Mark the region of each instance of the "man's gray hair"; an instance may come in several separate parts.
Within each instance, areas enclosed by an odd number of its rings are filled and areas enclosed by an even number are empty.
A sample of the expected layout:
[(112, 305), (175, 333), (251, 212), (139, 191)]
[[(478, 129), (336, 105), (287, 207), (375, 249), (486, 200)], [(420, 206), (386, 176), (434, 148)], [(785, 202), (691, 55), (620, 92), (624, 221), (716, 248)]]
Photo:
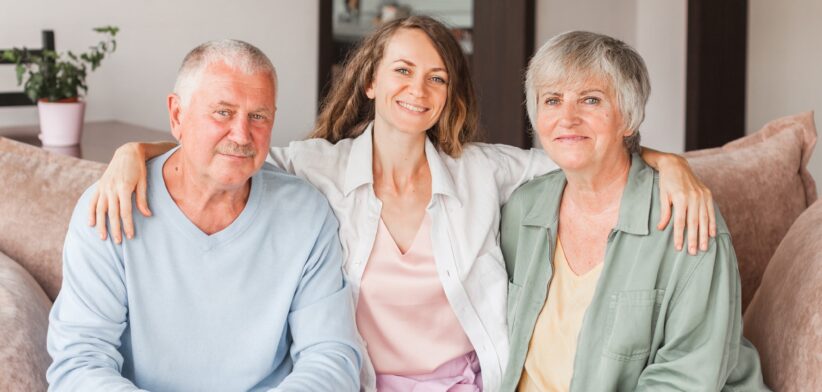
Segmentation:
[(624, 139), (626, 148), (631, 152), (638, 152), (640, 139), (639, 128), (645, 117), (645, 106), (651, 91), (647, 68), (642, 58), (637, 51), (622, 41), (600, 34), (582, 31), (571, 31), (555, 36), (543, 45), (530, 61), (526, 75), (526, 105), (532, 127), (536, 128), (538, 89), (567, 81), (581, 81), (591, 77), (604, 77), (609, 80), (617, 97), (619, 109), (626, 128), (633, 133)]
[(276, 94), (278, 82), (276, 70), (267, 56), (258, 48), (244, 41), (228, 39), (205, 42), (196, 47), (186, 55), (178, 72), (173, 92), (180, 97), (183, 106), (187, 105), (196, 87), (203, 70), (213, 63), (220, 62), (248, 74), (263, 72), (270, 73), (275, 93)]

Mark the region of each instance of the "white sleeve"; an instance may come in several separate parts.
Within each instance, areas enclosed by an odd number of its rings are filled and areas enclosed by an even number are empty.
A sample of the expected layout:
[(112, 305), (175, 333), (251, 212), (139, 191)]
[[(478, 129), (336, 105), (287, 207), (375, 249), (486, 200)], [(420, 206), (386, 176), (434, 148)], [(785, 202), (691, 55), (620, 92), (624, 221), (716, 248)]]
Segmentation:
[(504, 204), (510, 196), (519, 186), (535, 177), (545, 174), (558, 168), (542, 149), (533, 149), (526, 150), (503, 144), (486, 144), (478, 143), (477, 146), (486, 158), (489, 164), (499, 191), (500, 202)]
[(292, 148), (293, 142), (286, 147), (270, 147), (269, 154), (267, 161), (284, 170), (291, 174), (295, 174), (294, 163), (292, 156)]

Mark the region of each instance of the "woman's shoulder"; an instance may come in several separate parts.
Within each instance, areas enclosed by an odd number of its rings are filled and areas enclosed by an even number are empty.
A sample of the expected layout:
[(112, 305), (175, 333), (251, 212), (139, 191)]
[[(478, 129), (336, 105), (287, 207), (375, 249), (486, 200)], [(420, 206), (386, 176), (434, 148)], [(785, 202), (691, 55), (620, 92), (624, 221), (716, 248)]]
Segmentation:
[(488, 160), (511, 159), (520, 159), (525, 160), (530, 159), (534, 151), (531, 149), (526, 149), (504, 144), (495, 144), (479, 142), (471, 142), (463, 145), (463, 151), (460, 159), (474, 160), (481, 159)]
[(528, 202), (554, 195), (562, 192), (565, 181), (565, 175), (559, 168), (540, 176), (535, 177), (522, 185), (514, 191), (511, 197), (511, 201), (516, 200), (522, 202)]
[(318, 138), (312, 138), (308, 139), (300, 140), (290, 142), (287, 148), (293, 151), (308, 152), (327, 153), (331, 154), (338, 153), (346, 153), (350, 150), (353, 139), (345, 139), (341, 140), (336, 143), (332, 143), (326, 139)]
[[(514, 215), (523, 215), (534, 208), (538, 205), (550, 204), (552, 200), (558, 199), (561, 195), (565, 181), (564, 175), (560, 170), (556, 170), (535, 178), (527, 182), (516, 189), (503, 207), (502, 214), (511, 216)], [(546, 210), (545, 213), (551, 215), (552, 211)], [(548, 218), (551, 222), (554, 218)]]

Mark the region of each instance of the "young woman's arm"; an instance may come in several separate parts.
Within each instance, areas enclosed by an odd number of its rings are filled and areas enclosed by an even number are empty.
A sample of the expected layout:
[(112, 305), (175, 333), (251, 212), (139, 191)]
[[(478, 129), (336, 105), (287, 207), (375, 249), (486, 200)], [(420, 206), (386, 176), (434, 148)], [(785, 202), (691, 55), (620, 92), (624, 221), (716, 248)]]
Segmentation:
[[(116, 243), (121, 243), (123, 231), (128, 239), (132, 239), (134, 235), (132, 213), (132, 193), (136, 198), (136, 207), (145, 216), (150, 216), (151, 212), (148, 206), (146, 194), (146, 161), (162, 154), (177, 146), (177, 143), (167, 142), (146, 143), (138, 142), (133, 142), (125, 144), (117, 149), (109, 165), (99, 181), (96, 189), (91, 199), (88, 220), (90, 226), (95, 226), (101, 239), (105, 240), (107, 235), (106, 216), (108, 216), (110, 234)], [(279, 167), (289, 172), (294, 173), (293, 163), (290, 156), (288, 147), (272, 147), (269, 154), (270, 162)]]
[[(106, 213), (109, 219), (111, 234), (116, 243), (121, 243), (123, 230), (130, 240), (134, 234), (132, 215), (132, 193), (136, 193), (136, 206), (145, 217), (151, 215), (146, 198), (146, 161), (162, 154), (174, 148), (177, 144), (169, 142), (145, 143), (132, 142), (125, 144), (117, 149), (110, 163), (98, 183), (97, 188), (91, 198), (88, 220), (90, 226), (95, 226), (102, 241), (106, 238)], [(121, 231), (121, 218), (123, 227)]]
[(675, 245), (678, 250), (682, 249), (684, 241), (684, 228), (688, 227), (688, 250), (690, 254), (696, 254), (698, 244), (700, 251), (706, 251), (708, 247), (708, 237), (716, 237), (716, 222), (713, 199), (711, 192), (693, 172), (687, 161), (679, 155), (660, 152), (643, 146), (641, 155), (644, 161), (659, 172), (660, 178), (660, 203), (661, 216), (657, 228), (662, 231), (670, 221), (673, 207), (674, 221), (674, 235)]
[[(662, 231), (673, 219), (675, 245), (678, 250), (682, 249), (685, 242), (685, 229), (687, 228), (688, 253), (696, 254), (697, 250), (707, 251), (708, 238), (716, 235), (714, 201), (710, 190), (697, 178), (684, 158), (676, 154), (666, 153), (643, 147), (641, 157), (660, 174), (661, 217), (657, 227)], [(524, 150), (507, 145), (485, 144), (476, 144), (492, 163), (491, 167), (500, 192), (500, 201), (504, 204), (516, 188), (533, 178), (558, 168), (542, 150)]]

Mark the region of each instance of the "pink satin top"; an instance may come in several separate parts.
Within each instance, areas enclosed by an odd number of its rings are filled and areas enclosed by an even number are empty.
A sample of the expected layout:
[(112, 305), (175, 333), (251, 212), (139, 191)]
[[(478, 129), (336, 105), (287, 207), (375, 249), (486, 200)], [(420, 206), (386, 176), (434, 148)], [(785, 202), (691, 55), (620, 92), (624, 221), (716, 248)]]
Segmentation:
[(431, 218), (426, 214), (413, 242), (405, 254), (401, 253), (393, 238), (381, 219), (374, 244), (362, 278), (356, 316), (358, 329), (367, 345), (367, 350), (377, 374), (404, 375), (417, 375), (430, 373), (449, 361), (472, 352), (473, 347), (458, 321), (447, 299), (437, 272), (432, 250), (431, 229)]

